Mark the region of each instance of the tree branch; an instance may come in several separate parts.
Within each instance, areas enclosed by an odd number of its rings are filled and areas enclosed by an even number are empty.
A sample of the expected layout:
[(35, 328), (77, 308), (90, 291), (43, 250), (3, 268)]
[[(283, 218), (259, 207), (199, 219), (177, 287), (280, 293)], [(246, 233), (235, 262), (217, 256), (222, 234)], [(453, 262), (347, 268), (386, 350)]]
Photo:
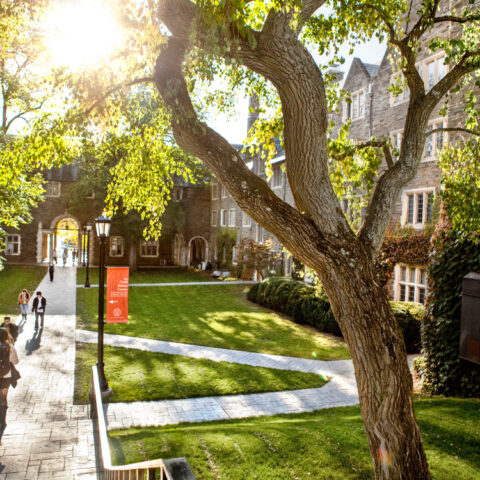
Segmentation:
[(100, 104), (107, 98), (114, 93), (125, 88), (128, 88), (135, 85), (145, 83), (154, 83), (154, 77), (141, 77), (128, 82), (123, 82), (115, 86), (110, 89), (101, 97), (94, 102), (92, 106), (90, 106), (87, 110), (83, 112), (83, 115), (88, 115)]
[(341, 241), (346, 243), (354, 241), (354, 237), (335, 237), (321, 231), (303, 214), (273, 193), (266, 182), (248, 169), (239, 153), (221, 136), (198, 119), (193, 107), (182, 72), (182, 64), (185, 48), (178, 40), (171, 36), (157, 59), (154, 76), (156, 85), (172, 116), (172, 127), (176, 141), (179, 146), (202, 160), (214, 173), (231, 194), (238, 206), (260, 224), (277, 237), (282, 244), (303, 261), (318, 257), (319, 253), (318, 249), (321, 244), (325, 253), (332, 247), (335, 242)]
[(445, 22), (451, 22), (463, 24), (466, 23), (480, 20), (480, 13), (478, 14), (465, 17), (461, 17), (452, 15), (447, 15), (436, 17), (432, 20), (435, 24)]
[[(364, 149), (370, 147), (382, 149), (386, 162), (387, 166), (389, 169), (393, 167), (394, 163), (390, 148), (387, 139), (381, 139), (383, 140), (368, 141), (359, 143), (354, 145), (355, 149)], [(337, 155), (333, 155), (334, 160), (341, 160), (349, 156), (351, 154), (348, 152), (344, 152)]]
[(442, 128), (437, 128), (430, 130), (426, 131), (426, 136), (429, 136), (435, 133), (440, 132), (460, 132), (465, 133), (476, 136), (480, 136), (480, 130), (474, 130), (465, 128), (457, 127), (446, 127)]
[(304, 0), (303, 5), (304, 3), (304, 5), (301, 11), (301, 23), (303, 24), (320, 8), (326, 3), (326, 0)]
[[(21, 112), (18, 114), (14, 116), (8, 121), (4, 127), (4, 133), (6, 133), (13, 122), (18, 119), (29, 113), (39, 110), (44, 104), (45, 100), (40, 103), (40, 104), (33, 108), (27, 111)], [(28, 121), (24, 119), (27, 123), (28, 125)]]

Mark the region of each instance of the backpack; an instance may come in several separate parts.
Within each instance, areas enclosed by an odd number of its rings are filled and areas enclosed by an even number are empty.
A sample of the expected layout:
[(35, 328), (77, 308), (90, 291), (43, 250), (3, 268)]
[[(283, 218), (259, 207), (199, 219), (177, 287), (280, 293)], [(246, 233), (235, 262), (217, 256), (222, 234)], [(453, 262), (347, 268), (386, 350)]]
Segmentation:
[(11, 369), (10, 362), (9, 347), (8, 343), (4, 342), (0, 342), (0, 377), (3, 377), (9, 373)]

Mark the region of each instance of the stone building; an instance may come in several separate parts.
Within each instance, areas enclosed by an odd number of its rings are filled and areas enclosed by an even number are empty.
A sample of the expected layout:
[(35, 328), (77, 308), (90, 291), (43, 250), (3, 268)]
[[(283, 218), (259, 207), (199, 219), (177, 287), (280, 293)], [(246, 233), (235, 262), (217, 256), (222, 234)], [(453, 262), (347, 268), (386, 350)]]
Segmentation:
[[(33, 222), (21, 226), (19, 230), (7, 229), (4, 255), (8, 264), (37, 264), (48, 263), (56, 256), (59, 264), (64, 247), (68, 249), (70, 260), (75, 249), (78, 254), (79, 264), (84, 263), (87, 246), (87, 236), (84, 227), (88, 222), (92, 223), (102, 213), (102, 207), (93, 195), (85, 197), (82, 208), (68, 208), (68, 193), (70, 186), (79, 179), (79, 168), (76, 163), (44, 172), (45, 182), (45, 201), (32, 211)], [(206, 265), (209, 256), (210, 234), (210, 192), (206, 186), (178, 183), (174, 188), (169, 208), (175, 205), (180, 208), (182, 220), (176, 228), (167, 230), (157, 240), (145, 240), (142, 236), (141, 228), (134, 230), (125, 229), (125, 225), (113, 222), (106, 250), (106, 265), (135, 265), (141, 267), (156, 267), (168, 265)], [(93, 226), (89, 236), (89, 260), (91, 264), (97, 264), (99, 259), (99, 243)]]

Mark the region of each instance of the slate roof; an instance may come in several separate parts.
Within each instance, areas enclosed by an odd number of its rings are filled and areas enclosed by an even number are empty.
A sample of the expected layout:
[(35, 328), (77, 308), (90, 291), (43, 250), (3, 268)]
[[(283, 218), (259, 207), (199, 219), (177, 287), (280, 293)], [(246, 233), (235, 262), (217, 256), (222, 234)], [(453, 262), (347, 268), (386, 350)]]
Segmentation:
[(375, 64), (371, 64), (362, 62), (367, 72), (370, 77), (371, 78), (376, 75), (377, 72), (379, 68), (379, 65)]

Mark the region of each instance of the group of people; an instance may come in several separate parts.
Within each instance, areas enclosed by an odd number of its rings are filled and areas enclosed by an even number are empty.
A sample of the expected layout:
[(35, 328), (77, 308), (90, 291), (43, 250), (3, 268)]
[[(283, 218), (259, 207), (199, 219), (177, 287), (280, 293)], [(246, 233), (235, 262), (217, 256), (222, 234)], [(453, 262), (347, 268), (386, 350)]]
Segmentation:
[[(65, 247), (62, 253), (62, 256), (63, 266), (67, 266), (66, 265), (68, 258), (69, 252), (68, 248)], [(75, 264), (78, 259), (78, 251), (75, 247), (72, 251), (72, 263)], [(53, 258), (51, 264), (57, 264), (57, 254), (55, 250), (53, 253)]]
[[(6, 316), (0, 328), (0, 443), (6, 427), (6, 414), (8, 406), (7, 397), (10, 386), (16, 387), (17, 381), (21, 376), (15, 366), (19, 361), (14, 345), (18, 337), (19, 331), (18, 325), (11, 321), (10, 317)], [(32, 303), (32, 312), (35, 313), (35, 332), (42, 332), (44, 325), (44, 318), (47, 302), (40, 291), (37, 291)], [(27, 322), (28, 306), (30, 299), (30, 295), (26, 289), (23, 289), (18, 296), (22, 319), (22, 324)]]

